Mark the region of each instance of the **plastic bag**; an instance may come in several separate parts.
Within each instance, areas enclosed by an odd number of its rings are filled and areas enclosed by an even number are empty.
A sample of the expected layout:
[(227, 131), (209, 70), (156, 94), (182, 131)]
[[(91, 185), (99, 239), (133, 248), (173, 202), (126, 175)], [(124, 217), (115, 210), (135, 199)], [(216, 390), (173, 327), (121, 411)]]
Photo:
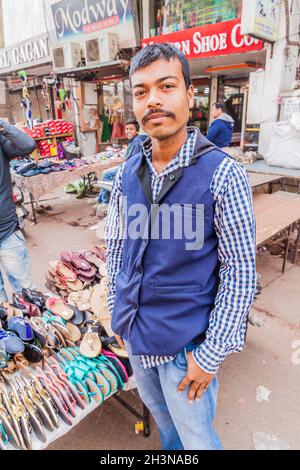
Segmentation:
[(300, 113), (295, 113), (292, 117), (291, 121), (280, 121), (274, 125), (270, 138), (270, 145), (265, 157), (266, 162), (270, 165), (283, 167), (286, 168), (300, 169)]

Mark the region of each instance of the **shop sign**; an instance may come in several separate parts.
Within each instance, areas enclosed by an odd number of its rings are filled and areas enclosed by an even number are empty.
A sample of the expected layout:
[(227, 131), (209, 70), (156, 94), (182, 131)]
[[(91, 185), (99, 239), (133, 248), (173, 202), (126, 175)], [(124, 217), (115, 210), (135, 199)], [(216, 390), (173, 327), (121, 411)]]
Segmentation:
[(231, 20), (211, 25), (207, 25), (161, 36), (154, 37), (142, 40), (142, 46), (145, 47), (151, 44), (167, 42), (173, 44), (181, 50), (186, 55), (188, 59), (210, 57), (249, 52), (262, 49), (264, 46), (263, 42), (248, 36), (241, 35), (241, 27), (240, 20)]
[(242, 33), (271, 43), (277, 41), (278, 31), (280, 0), (243, 0), (242, 19)]
[(51, 6), (58, 41), (68, 39), (78, 35), (94, 33), (106, 31), (119, 34), (119, 39), (120, 47), (135, 47), (137, 44), (136, 30), (137, 26), (135, 18), (138, 16), (135, 13), (135, 0), (61, 0)]
[(9, 48), (0, 49), (0, 72), (7, 72), (17, 70), (21, 68), (25, 68), (30, 66), (39, 64), (44, 63), (51, 60), (50, 56), (49, 45), (47, 36), (42, 36), (44, 37), (35, 38), (19, 44)]

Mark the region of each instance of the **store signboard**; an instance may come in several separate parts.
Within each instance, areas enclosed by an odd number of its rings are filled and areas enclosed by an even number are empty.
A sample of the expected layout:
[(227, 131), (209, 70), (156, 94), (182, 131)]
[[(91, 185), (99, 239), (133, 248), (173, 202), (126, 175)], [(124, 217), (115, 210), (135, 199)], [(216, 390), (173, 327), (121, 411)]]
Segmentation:
[(41, 36), (33, 38), (8, 48), (0, 49), (0, 74), (25, 68), (46, 63), (51, 61), (51, 56), (49, 48), (48, 35), (41, 35)]
[(136, 47), (140, 37), (137, 37), (136, 6), (135, 0), (61, 0), (55, 3), (51, 7), (58, 41), (72, 39), (76, 36), (101, 33), (106, 32), (118, 33), (119, 38), (119, 44), (121, 48), (125, 48)]
[(142, 40), (142, 46), (145, 47), (151, 44), (167, 42), (173, 44), (181, 50), (185, 54), (188, 59), (201, 58), (241, 53), (263, 49), (264, 45), (261, 41), (241, 34), (241, 26), (239, 18), (238, 20), (232, 20), (215, 24), (202, 26), (165, 35), (150, 38)]
[(278, 36), (279, 11), (280, 7), (280, 0), (243, 0), (242, 15), (242, 33), (263, 40), (263, 41), (272, 43), (276, 41)]

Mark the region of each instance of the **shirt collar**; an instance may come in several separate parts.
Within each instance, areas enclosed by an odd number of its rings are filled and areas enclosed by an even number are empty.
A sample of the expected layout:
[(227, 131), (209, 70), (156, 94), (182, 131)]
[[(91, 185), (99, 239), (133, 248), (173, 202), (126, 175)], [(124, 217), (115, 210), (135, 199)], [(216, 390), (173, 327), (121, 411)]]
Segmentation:
[[(188, 130), (188, 137), (186, 141), (181, 148), (170, 162), (169, 164), (173, 163), (174, 164), (176, 160), (180, 167), (189, 166), (194, 154), (194, 152), (198, 131), (197, 127), (188, 127), (187, 132)], [(150, 137), (142, 144), (143, 153), (147, 160), (152, 161), (152, 141)]]

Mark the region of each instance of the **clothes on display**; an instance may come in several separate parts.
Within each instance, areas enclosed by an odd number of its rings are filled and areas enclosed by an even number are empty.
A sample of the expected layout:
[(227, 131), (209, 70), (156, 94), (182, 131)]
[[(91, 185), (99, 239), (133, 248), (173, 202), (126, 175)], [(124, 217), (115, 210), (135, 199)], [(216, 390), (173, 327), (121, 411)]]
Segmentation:
[(108, 110), (106, 110), (104, 111), (103, 120), (103, 128), (101, 141), (104, 142), (109, 142), (111, 139), (111, 127), (109, 123), (109, 115)]
[(120, 348), (111, 331), (107, 302), (107, 290), (106, 253), (103, 247), (94, 247), (90, 250), (86, 250), (76, 253), (70, 251), (62, 253), (59, 261), (51, 263), (47, 276), (47, 287), (56, 292), (61, 292), (64, 296), (45, 295), (35, 290), (23, 289), (22, 293), (13, 295), (12, 303), (0, 304), (0, 449), (17, 449), (28, 450), (35, 449), (37, 440), (45, 446), (63, 426), (72, 426), (85, 409), (103, 404), (106, 399), (123, 389), (132, 373), (126, 351)]
[(85, 166), (89, 164), (85, 160), (67, 161), (60, 162), (47, 159), (41, 162), (37, 163), (34, 159), (29, 159), (24, 162), (13, 161), (11, 165), (14, 171), (19, 175), (26, 177), (30, 177), (35, 176), (41, 174), (48, 174), (53, 172), (57, 172), (73, 170)]

